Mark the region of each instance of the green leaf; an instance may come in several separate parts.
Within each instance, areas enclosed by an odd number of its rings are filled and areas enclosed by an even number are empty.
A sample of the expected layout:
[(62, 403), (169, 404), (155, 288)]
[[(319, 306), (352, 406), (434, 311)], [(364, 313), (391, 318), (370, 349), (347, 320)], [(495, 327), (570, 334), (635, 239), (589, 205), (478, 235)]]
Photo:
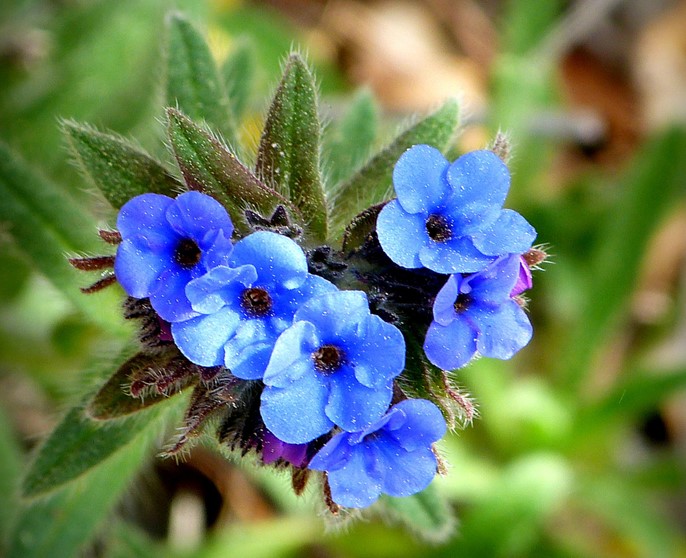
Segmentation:
[(78, 285), (83, 285), (85, 275), (70, 266), (65, 255), (69, 252), (94, 251), (101, 249), (96, 232), (96, 224), (88, 217), (88, 213), (62, 192), (56, 185), (37, 174), (6, 146), (0, 143), (0, 224), (24, 256), (78, 307), (92, 322), (102, 326), (114, 333), (122, 333), (129, 330), (124, 327), (119, 306), (119, 292), (115, 289), (107, 289), (96, 294), (86, 296), (78, 290)]
[(287, 208), (296, 222), (303, 222), (299, 213), (287, 199), (266, 186), (214, 137), (195, 124), (187, 117), (175, 109), (168, 109), (167, 113), (169, 121), (168, 128), (169, 138), (180, 168), (188, 186), (192, 189), (202, 191), (215, 197), (225, 205), (235, 225), (247, 232), (244, 210), (250, 206), (265, 216), (270, 216), (277, 205), (282, 205)]
[[(50, 558), (60, 556), (76, 556), (93, 537), (95, 532), (107, 517), (134, 476), (138, 472), (167, 421), (176, 420), (180, 408), (168, 407), (169, 412), (157, 415), (158, 420), (149, 422), (147, 429), (136, 431), (129, 444), (109, 454), (94, 467), (85, 472), (77, 480), (45, 498), (29, 501), (20, 512), (10, 543), (8, 558)], [(87, 452), (87, 446), (98, 441), (93, 438), (82, 438), (86, 448), (74, 447), (78, 454), (82, 456)], [(101, 431), (101, 435), (108, 435)]]
[(342, 246), (344, 252), (350, 252), (362, 246), (372, 232), (375, 230), (377, 217), (383, 207), (383, 204), (378, 204), (365, 210), (354, 218), (345, 229)]
[(330, 127), (330, 134), (331, 138), (327, 148), (328, 178), (332, 191), (335, 196), (336, 187), (351, 176), (356, 169), (367, 159), (370, 154), (377, 136), (378, 124), (378, 108), (373, 95), (368, 89), (362, 89), (355, 96), (348, 110), (340, 122)]
[[(33, 497), (42, 495), (52, 491), (71, 481), (80, 477), (126, 446), (134, 444), (141, 434), (163, 422), (164, 411), (180, 407), (183, 398), (171, 398), (165, 403), (131, 416), (106, 422), (95, 421), (87, 417), (83, 404), (72, 408), (43, 444), (23, 481), (22, 492), (25, 497)], [(88, 396), (85, 401), (92, 399)]]
[(144, 397), (134, 397), (127, 393), (127, 389), (134, 377), (140, 373), (149, 370), (161, 371), (179, 353), (175, 351), (167, 355), (140, 353), (132, 357), (122, 364), (114, 375), (102, 386), (93, 399), (88, 405), (86, 411), (87, 415), (96, 420), (109, 420), (136, 413), (156, 404), (169, 400), (169, 393), (159, 394), (155, 392), (151, 393), (146, 393)]
[(282, 79), (278, 87), (268, 113), (259, 146), (256, 167), (257, 177), (292, 201), (307, 219), (306, 229), (315, 240), (324, 241), (327, 236), (327, 207), (319, 170), (320, 125), (317, 109), (317, 95), (313, 76), (303, 59), (297, 54), (290, 54)]
[(560, 373), (569, 388), (575, 390), (581, 387), (584, 380), (593, 369), (591, 365), (597, 351), (604, 343), (624, 314), (629, 306), (627, 302), (633, 291), (649, 240), (666, 215), (684, 195), (684, 177), (686, 173), (686, 129), (671, 129), (646, 144), (628, 178), (622, 182), (623, 196), (612, 211), (612, 218), (608, 218), (599, 234), (601, 242), (590, 259), (588, 267), (588, 285), (584, 290), (587, 294), (584, 306), (579, 314), (583, 320), (569, 337), (567, 351), (560, 360), (561, 368)]
[(257, 57), (254, 44), (249, 37), (241, 37), (235, 42), (232, 50), (224, 62), (220, 70), (226, 89), (229, 102), (234, 116), (237, 122), (241, 121), (249, 104), (255, 79), (255, 67), (257, 63)]
[(456, 131), (459, 118), (459, 109), (457, 101), (451, 99), (436, 111), (405, 130), (388, 146), (377, 154), (345, 183), (341, 186), (333, 203), (332, 217), (331, 238), (337, 239), (352, 218), (370, 206), (386, 201), (392, 197), (392, 174), (395, 163), (404, 151), (417, 144), (430, 144), (442, 150), (448, 146)]
[(222, 80), (209, 48), (200, 32), (186, 19), (175, 12), (169, 18), (166, 96), (168, 106), (177, 107), (196, 121), (205, 120), (210, 127), (223, 135), (231, 145), (237, 145), (237, 138), (235, 122)]
[(132, 198), (145, 193), (155, 193), (173, 196), (182, 191), (183, 185), (170, 174), (161, 163), (156, 161), (143, 151), (123, 138), (112, 134), (103, 133), (72, 121), (68, 121), (63, 123), (63, 130), (73, 154), (83, 173), (103, 194), (113, 207), (119, 208)]
[(18, 502), (18, 488), (23, 465), (19, 442), (14, 432), (10, 421), (0, 406), (0, 454), (2, 458), (0, 462), (0, 555), (5, 549), (5, 543), (11, 524), (15, 518), (15, 512)]
[(386, 514), (396, 521), (400, 522), (418, 536), (433, 543), (439, 543), (444, 541), (454, 532), (456, 521), (448, 503), (433, 484), (423, 491), (411, 496), (402, 498), (395, 498), (384, 495), (380, 498), (380, 505)]

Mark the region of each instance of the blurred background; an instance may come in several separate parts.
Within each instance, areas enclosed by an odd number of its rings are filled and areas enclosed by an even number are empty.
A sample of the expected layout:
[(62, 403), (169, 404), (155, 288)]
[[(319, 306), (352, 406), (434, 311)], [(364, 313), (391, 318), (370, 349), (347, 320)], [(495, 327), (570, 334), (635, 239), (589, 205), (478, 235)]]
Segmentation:
[(380, 126), (379, 148), (411, 114), (428, 112), (449, 96), (461, 98), (464, 124), (453, 153), (485, 147), (500, 129), (512, 140), (513, 187), (507, 204), (527, 216), (552, 257), (535, 277), (530, 304), (534, 341), (510, 362), (481, 360), (459, 372), (460, 385), (475, 397), (481, 417), (441, 443), (451, 470), (435, 482), (458, 518), (456, 531), (441, 543), (427, 543), (377, 517), (339, 529), (325, 529), (315, 493), (298, 499), (290, 494), (288, 477), (231, 462), (201, 444), (182, 462), (154, 458), (173, 426), (116, 481), (104, 477), (97, 492), (82, 492), (54, 504), (20, 503), (17, 486), (34, 448), (93, 383), (88, 372), (122, 348), (129, 332), (120, 322), (117, 291), (98, 299), (97, 312), (85, 309), (78, 288), (88, 283), (87, 277), (50, 274), (39, 252), (26, 253), (14, 232), (31, 197), (0, 198), (0, 406), (0, 546), (19, 556), (339, 557), (394, 558), (423, 556), (656, 557), (686, 556), (686, 3), (682, 0), (435, 0), (411, 1), (52, 0), (3, 0), (0, 4), (0, 136), (44, 184), (53, 184), (82, 208), (63, 237), (65, 253), (99, 253), (95, 225), (112, 226), (114, 213), (87, 185), (70, 160), (57, 123), (66, 117), (121, 133), (172, 164), (162, 138), (164, 16), (173, 7), (184, 12), (206, 32), (218, 64), (240, 47), (256, 64), (246, 66), (244, 83), (254, 102), (244, 109), (241, 129), (248, 145), (256, 146), (271, 91), (278, 80), (282, 60), (292, 47), (307, 53), (321, 86), (323, 120), (336, 123), (361, 87), (374, 93)]

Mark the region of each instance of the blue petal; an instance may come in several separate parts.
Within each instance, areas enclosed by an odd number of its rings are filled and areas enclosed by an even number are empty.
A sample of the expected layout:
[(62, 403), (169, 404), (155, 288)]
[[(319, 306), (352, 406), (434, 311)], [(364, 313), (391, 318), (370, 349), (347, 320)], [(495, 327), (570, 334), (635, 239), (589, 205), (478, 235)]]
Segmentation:
[(350, 349), (348, 354), (354, 368), (356, 379), (363, 385), (370, 388), (377, 388), (387, 384), (402, 372), (405, 366), (405, 342), (401, 331), (396, 327), (387, 323), (375, 315), (370, 315), (365, 321), (361, 323), (358, 332), (360, 339), (356, 344), (354, 352)]
[(334, 425), (324, 412), (324, 406), (329, 391), (319, 375), (315, 374), (310, 375), (306, 374), (287, 388), (278, 388), (270, 386), (266, 386), (262, 393), (260, 411), (266, 427), (280, 439), (285, 442), (298, 444), (308, 442), (328, 432)]
[(437, 465), (436, 458), (430, 448), (420, 448), (410, 453), (395, 445), (379, 445), (384, 457), (386, 465), (382, 488), (383, 492), (395, 497), (405, 497), (424, 490), (431, 482), (437, 473)]
[(393, 389), (391, 382), (378, 388), (368, 388), (357, 382), (351, 369), (344, 366), (329, 378), (330, 394), (326, 408), (326, 414), (333, 422), (344, 430), (351, 432), (363, 430), (383, 416), (391, 402)]
[(265, 320), (259, 319), (243, 320), (237, 328), (235, 333), (227, 342), (225, 346), (225, 356), (224, 363), (231, 371), (234, 376), (246, 380), (254, 380), (261, 379), (267, 366), (277, 335)]
[(144, 298), (149, 296), (151, 291), (156, 287), (156, 281), (161, 274), (172, 266), (170, 253), (163, 251), (151, 251), (147, 241), (141, 237), (134, 237), (130, 239), (124, 239), (117, 249), (114, 266), (115, 276), (128, 295), (137, 298)]
[(354, 446), (351, 442), (351, 436), (349, 433), (341, 432), (334, 436), (326, 444), (312, 459), (307, 467), (312, 470), (329, 471), (334, 471), (340, 469), (348, 463), (352, 456)]
[(441, 205), (442, 201), (450, 192), (450, 187), (446, 181), (445, 176), (449, 163), (441, 153), (436, 149), (427, 145), (415, 145), (406, 151), (398, 160), (393, 171), (393, 180), (394, 188), (400, 204), (405, 211), (412, 214), (419, 213), (431, 213), (433, 209)]
[(117, 228), (124, 239), (131, 236), (139, 234), (145, 236), (150, 233), (166, 236), (174, 234), (165, 218), (166, 211), (174, 202), (173, 198), (158, 194), (143, 194), (128, 201), (120, 210), (117, 219)]
[(255, 281), (258, 275), (253, 266), (247, 265), (236, 268), (230, 268), (226, 266), (221, 266), (211, 269), (208, 273), (189, 282), (185, 291), (193, 309), (197, 312), (205, 314), (214, 313), (224, 306), (229, 306), (237, 312), (240, 306), (240, 296), (244, 289)]
[(422, 448), (426, 448), (443, 437), (446, 431), (446, 424), (443, 415), (436, 405), (427, 400), (419, 399), (407, 399), (395, 405), (392, 409), (401, 411), (404, 417), (404, 421), (392, 420), (385, 429), (389, 436), (395, 439), (402, 448), (408, 451), (412, 451)]
[(378, 238), (383, 250), (394, 263), (406, 268), (418, 268), (423, 266), (419, 258), (420, 250), (428, 245), (431, 241), (426, 230), (426, 215), (406, 213), (397, 200), (392, 200), (383, 208), (378, 216), (376, 227)]
[(365, 453), (362, 447), (356, 446), (353, 450), (351, 458), (345, 466), (328, 473), (328, 479), (331, 490), (332, 500), (342, 506), (352, 508), (361, 508), (369, 506), (377, 500), (381, 493), (382, 488), (380, 479), (372, 478), (366, 469)]
[(367, 319), (370, 314), (367, 297), (363, 291), (340, 291), (336, 290), (313, 298), (302, 305), (295, 314), (294, 321), (307, 321), (315, 325), (322, 342), (332, 342), (356, 334), (359, 323)]
[(215, 366), (224, 364), (224, 347), (229, 337), (233, 335), (240, 320), (237, 314), (225, 308), (213, 314), (201, 316), (187, 321), (172, 324), (171, 328), (174, 341), (182, 353), (192, 362), (201, 366)]
[(474, 312), (471, 317), (477, 324), (480, 331), (477, 340), (477, 350), (481, 355), (493, 358), (508, 359), (529, 343), (533, 333), (531, 324), (525, 313), (515, 301), (508, 301), (495, 310), (479, 312)]
[(456, 317), (456, 313), (454, 308), (454, 304), (457, 299), (459, 292), (459, 286), (462, 280), (461, 275), (451, 275), (435, 297), (433, 308), (433, 313), (434, 321), (443, 326), (449, 325)]
[(174, 204), (169, 207), (166, 212), (166, 218), (169, 223), (179, 235), (190, 238), (199, 243), (203, 240), (208, 231), (219, 229), (220, 228), (229, 239), (233, 231), (233, 224), (224, 207), (214, 198), (196, 191), (190, 191), (182, 194), (177, 197)]
[(276, 341), (267, 367), (264, 374), (263, 380), (265, 384), (277, 387), (286, 387), (298, 380), (307, 372), (315, 374), (311, 358), (311, 353), (321, 345), (314, 325), (308, 322), (301, 321), (294, 324), (280, 335)]
[(536, 237), (536, 231), (520, 214), (512, 210), (506, 209), (501, 211), (499, 217), (491, 226), (472, 236), (474, 244), (479, 251), (486, 255), (498, 256), (508, 254), (523, 254), (530, 248)]
[(463, 317), (459, 317), (447, 326), (442, 326), (434, 322), (430, 324), (423, 347), (426, 355), (430, 362), (442, 369), (449, 370), (458, 368), (468, 363), (476, 352), (476, 339), (477, 333)]
[(480, 271), (486, 267), (494, 258), (490, 256), (485, 256), (475, 248), (471, 240), (466, 237), (456, 237), (444, 242), (432, 242), (419, 251), (419, 257), (422, 264), (429, 269), (438, 273), (452, 274), (457, 273), (470, 273)]
[(190, 302), (186, 296), (185, 289), (192, 276), (190, 270), (184, 269), (179, 267), (176, 269), (168, 269), (158, 277), (156, 289), (150, 293), (150, 303), (160, 317), (164, 320), (172, 323), (187, 320), (198, 315), (192, 308)]
[(291, 322), (296, 311), (306, 302), (310, 299), (324, 294), (338, 291), (338, 288), (332, 283), (316, 275), (309, 274), (305, 282), (299, 288), (290, 290), (280, 289), (278, 292), (278, 297), (273, 297), (273, 313), (278, 316)]
[(464, 154), (451, 164), (447, 172), (448, 180), (453, 189), (456, 204), (463, 205), (476, 202), (501, 208), (506, 198), (510, 185), (510, 173), (506, 166), (494, 152), (487, 150), (481, 150)]
[(519, 277), (520, 259), (519, 255), (513, 255), (500, 258), (483, 271), (465, 278), (464, 283), (472, 288), (471, 292), (474, 299), (489, 305), (499, 305), (506, 301), (510, 300), (510, 295)]
[(233, 249), (233, 245), (229, 237), (223, 230), (214, 230), (208, 232), (203, 240), (198, 244), (202, 251), (202, 263), (205, 269), (210, 269), (222, 265), (228, 265), (229, 258)]
[(496, 221), (502, 211), (499, 206), (489, 204), (485, 202), (478, 202), (464, 203), (459, 200), (459, 197), (449, 199), (441, 215), (451, 224), (451, 230), (455, 237), (466, 236), (478, 233)]
[(266, 231), (258, 231), (244, 238), (235, 244), (230, 262), (233, 267), (246, 264), (255, 266), (259, 278), (258, 285), (280, 284), (287, 289), (293, 289), (303, 285), (308, 275), (308, 269), (305, 255), (301, 248), (291, 239), (278, 234)]

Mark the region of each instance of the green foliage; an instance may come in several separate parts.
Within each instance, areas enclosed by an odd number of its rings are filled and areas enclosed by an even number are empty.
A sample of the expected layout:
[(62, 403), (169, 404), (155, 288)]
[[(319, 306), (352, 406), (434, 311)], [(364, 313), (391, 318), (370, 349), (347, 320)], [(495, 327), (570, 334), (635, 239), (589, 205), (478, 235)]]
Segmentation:
[(100, 190), (114, 208), (119, 208), (132, 198), (143, 193), (155, 193), (173, 196), (182, 190), (182, 184), (171, 175), (162, 164), (156, 161), (140, 149), (123, 138), (110, 134), (103, 133), (75, 122), (67, 121), (62, 126), (70, 148), (85, 177)]
[(302, 218), (297, 210), (281, 195), (264, 184), (213, 136), (199, 127), (176, 109), (168, 109), (168, 132), (171, 144), (179, 166), (189, 188), (202, 191), (212, 195), (224, 203), (235, 225), (245, 228), (244, 210), (248, 207), (254, 208), (264, 215), (270, 215), (278, 204), (285, 206), (296, 220), (302, 222)]
[(17, 487), (23, 465), (20, 447), (12, 429), (12, 426), (4, 410), (0, 406), (0, 454), (2, 458), (0, 462), (0, 554), (5, 550), (5, 542), (11, 526), (15, 519), (15, 513), (18, 503)]
[(313, 77), (304, 60), (297, 54), (291, 54), (287, 62), (282, 79), (277, 89), (267, 115), (259, 147), (256, 168), (257, 176), (265, 183), (290, 200), (307, 218), (306, 229), (313, 240), (324, 241), (328, 234), (327, 209), (319, 166), (320, 137), (321, 133), (317, 104), (317, 95)]
[(237, 140), (235, 122), (222, 80), (214, 60), (202, 34), (182, 15), (175, 13), (168, 18), (168, 38), (166, 100), (168, 106), (176, 107), (188, 115), (194, 120), (204, 120), (212, 128), (223, 135), (230, 144), (236, 144)]
[(222, 65), (220, 71), (226, 89), (229, 102), (231, 106), (231, 111), (238, 123), (242, 120), (247, 109), (250, 105), (255, 82), (256, 58), (255, 45), (248, 37), (241, 38), (233, 45), (233, 49)]
[(446, 148), (456, 132), (459, 119), (459, 108), (456, 100), (450, 100), (433, 113), (409, 127), (395, 138), (387, 147), (375, 155), (347, 181), (339, 187), (331, 212), (332, 223), (330, 237), (337, 240), (351, 219), (370, 206), (386, 201), (392, 197), (392, 171), (394, 164), (403, 152), (415, 144), (431, 144), (442, 150)]

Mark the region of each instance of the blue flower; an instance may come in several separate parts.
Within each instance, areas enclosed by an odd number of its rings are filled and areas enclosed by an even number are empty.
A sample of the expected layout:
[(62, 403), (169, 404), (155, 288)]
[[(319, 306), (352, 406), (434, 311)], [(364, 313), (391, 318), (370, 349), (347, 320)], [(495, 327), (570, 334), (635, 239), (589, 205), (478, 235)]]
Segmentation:
[(293, 316), (300, 304), (316, 295), (336, 290), (335, 286), (322, 278), (309, 274), (305, 254), (293, 240), (275, 233), (263, 231), (251, 234), (236, 243), (227, 265), (218, 266), (188, 284), (186, 292), (193, 309), (199, 316), (186, 321), (172, 324), (172, 333), (177, 346), (190, 361), (201, 366), (226, 365), (237, 378), (250, 380), (261, 379), (275, 342), (280, 333), (292, 324)]
[(361, 431), (383, 415), (391, 402), (394, 378), (402, 372), (405, 362), (405, 343), (401, 331), (370, 312), (366, 295), (358, 291), (339, 291), (314, 298), (307, 302), (295, 313), (293, 325), (281, 334), (275, 345), (263, 379), (266, 386), (262, 394), (261, 414), (267, 428), (283, 441), (290, 443), (304, 443), (328, 432), (335, 424), (347, 431)]
[(233, 225), (224, 207), (212, 197), (193, 191), (182, 194), (175, 199), (160, 194), (143, 194), (132, 199), (121, 208), (117, 221), (117, 227), (122, 237), (115, 259), (115, 276), (127, 293), (134, 298), (150, 298), (151, 305), (162, 319), (173, 322), (196, 316), (185, 293), (186, 286), (191, 280), (200, 276), (213, 267), (226, 262), (232, 250), (231, 239)]
[(361, 432), (337, 434), (315, 455), (309, 465), (310, 469), (326, 471), (334, 502), (345, 507), (359, 508), (368, 506), (376, 501), (382, 492), (395, 497), (409, 496), (426, 488), (435, 476), (438, 464), (430, 445), (445, 435), (446, 425), (440, 410), (428, 400), (409, 399), (396, 404), (380, 419)]
[(492, 151), (484, 150), (465, 154), (450, 164), (436, 148), (417, 144), (404, 153), (397, 162), (393, 172), (393, 181), (397, 199), (391, 201), (380, 212), (377, 222), (378, 237), (384, 251), (398, 265), (408, 268), (425, 267), (439, 273), (468, 273), (480, 271), (499, 256), (525, 253), (531, 245), (536, 235), (534, 228), (517, 212), (502, 208), (510, 186), (510, 176), (507, 167)]
[(483, 272), (464, 276), (457, 274), (451, 276), (436, 296), (433, 308), (434, 321), (430, 324), (424, 344), (424, 351), (429, 360), (438, 367), (449, 370), (464, 366), (477, 352), (484, 356), (502, 359), (509, 359), (529, 342), (532, 335), (532, 328), (526, 314), (511, 296), (520, 276), (521, 258), (514, 255), (498, 259)]

